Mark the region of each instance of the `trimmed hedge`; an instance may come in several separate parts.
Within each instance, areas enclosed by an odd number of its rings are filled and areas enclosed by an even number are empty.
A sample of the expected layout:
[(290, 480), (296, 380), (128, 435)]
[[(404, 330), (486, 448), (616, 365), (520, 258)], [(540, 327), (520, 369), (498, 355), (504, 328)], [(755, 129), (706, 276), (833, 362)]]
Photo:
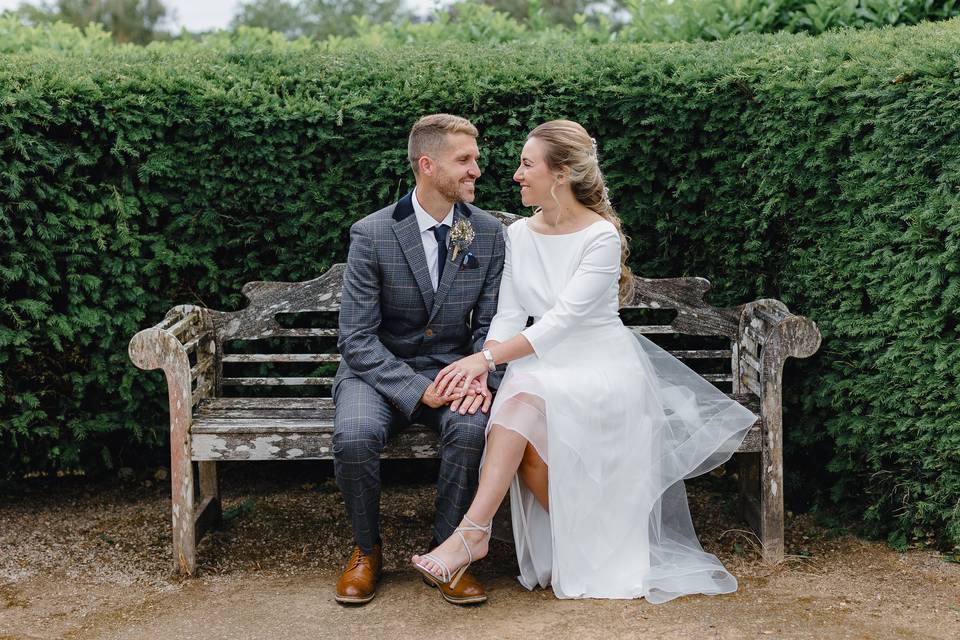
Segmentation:
[(715, 284), (710, 299), (721, 305), (771, 295), (817, 321), (825, 338), (818, 357), (790, 366), (787, 376), (787, 498), (802, 504), (832, 498), (865, 512), (867, 529), (900, 545), (915, 540), (960, 544), (960, 448), (957, 319), (960, 302), (960, 20), (913, 27), (807, 36), (748, 36), (701, 44), (473, 48), (468, 46), (328, 53), (303, 48), (201, 44), (159, 45), (78, 54), (42, 52), (0, 56), (0, 460), (11, 473), (35, 469), (113, 466), (163, 452), (167, 427), (162, 375), (140, 372), (127, 361), (126, 344), (135, 331), (158, 321), (174, 303), (195, 302), (222, 309), (241, 306), (240, 286), (251, 279), (309, 279), (345, 257), (348, 224), (406, 192), (412, 180), (404, 157), (407, 130), (418, 115), (441, 110), (469, 116), (481, 129), (482, 167), (478, 205), (511, 210), (519, 208), (511, 178), (526, 131), (550, 117), (574, 117), (596, 136), (613, 197), (632, 238), (632, 264), (646, 276), (703, 275)]

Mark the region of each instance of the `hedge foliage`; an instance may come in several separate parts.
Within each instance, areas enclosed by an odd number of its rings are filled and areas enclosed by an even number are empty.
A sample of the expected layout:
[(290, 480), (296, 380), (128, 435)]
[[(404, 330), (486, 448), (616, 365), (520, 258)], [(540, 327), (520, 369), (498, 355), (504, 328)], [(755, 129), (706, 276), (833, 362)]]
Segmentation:
[(163, 448), (167, 434), (163, 376), (136, 370), (126, 358), (127, 341), (136, 331), (157, 322), (172, 304), (191, 302), (224, 309), (242, 305), (241, 284), (254, 279), (309, 279), (345, 257), (348, 224), (402, 194), (410, 185), (404, 142), (411, 123), (423, 113), (450, 110), (477, 123), (484, 152), (478, 204), (515, 211), (520, 207), (511, 178), (526, 131), (542, 121), (561, 116), (580, 120), (596, 137), (613, 196), (631, 236), (633, 269), (646, 276), (702, 275), (713, 281), (712, 301), (725, 305), (763, 296), (777, 297), (817, 321), (825, 339), (817, 357), (788, 367), (786, 419), (788, 499), (807, 503), (832, 498), (864, 513), (868, 530), (901, 545), (917, 539), (960, 544), (960, 351), (957, 332), (960, 287), (960, 20), (910, 27), (808, 36), (748, 36), (701, 44), (474, 48), (469, 46), (319, 52), (294, 43), (243, 41), (0, 55), (0, 459), (9, 471), (123, 465)]

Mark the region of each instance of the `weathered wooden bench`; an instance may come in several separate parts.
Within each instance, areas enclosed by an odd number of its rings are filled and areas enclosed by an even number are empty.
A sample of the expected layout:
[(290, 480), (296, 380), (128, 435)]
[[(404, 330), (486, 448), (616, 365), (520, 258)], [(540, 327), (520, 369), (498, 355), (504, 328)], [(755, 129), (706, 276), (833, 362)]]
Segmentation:
[[(222, 461), (331, 459), (334, 406), (330, 396), (333, 368), (341, 359), (336, 350), (337, 322), (345, 264), (337, 264), (319, 278), (303, 282), (248, 282), (242, 289), (250, 304), (238, 312), (223, 312), (186, 304), (172, 308), (161, 323), (135, 334), (128, 347), (131, 360), (143, 370), (163, 369), (168, 387), (170, 418), (173, 545), (175, 569), (192, 575), (196, 568), (196, 545), (206, 530), (222, 517), (216, 464)], [(809, 357), (819, 348), (820, 334), (812, 320), (791, 314), (783, 303), (772, 299), (759, 300), (733, 308), (715, 308), (702, 300), (711, 284), (704, 278), (637, 279), (634, 301), (622, 309), (626, 322), (635, 332), (663, 342), (671, 352), (760, 416), (738, 452), (741, 504), (745, 516), (759, 536), (765, 558), (776, 563), (783, 559), (782, 372), (786, 357)], [(413, 426), (389, 442), (383, 458), (437, 458), (437, 439), (429, 428)], [(667, 314), (673, 318), (656, 324), (636, 324), (629, 316)], [(291, 326), (290, 319), (308, 319), (311, 326)], [(509, 214), (496, 214), (507, 224), (517, 218)]]

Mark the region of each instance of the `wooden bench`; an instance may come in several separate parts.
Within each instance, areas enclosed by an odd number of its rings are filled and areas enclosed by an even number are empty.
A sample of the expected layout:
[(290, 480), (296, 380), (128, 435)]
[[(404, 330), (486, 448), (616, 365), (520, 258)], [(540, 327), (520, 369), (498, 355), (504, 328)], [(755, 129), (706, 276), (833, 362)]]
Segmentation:
[[(250, 304), (238, 312), (223, 312), (192, 305), (175, 306), (159, 324), (135, 334), (129, 345), (130, 359), (143, 370), (163, 369), (169, 389), (173, 542), (175, 569), (191, 575), (196, 571), (196, 545), (206, 530), (222, 517), (216, 464), (221, 461), (330, 459), (334, 409), (331, 391), (334, 369), (340, 358), (336, 348), (337, 322), (345, 264), (337, 264), (318, 278), (303, 282), (249, 282), (242, 289)], [(715, 308), (702, 300), (711, 285), (705, 278), (637, 279), (634, 301), (622, 309), (626, 325), (658, 342), (761, 417), (738, 450), (741, 503), (744, 515), (759, 535), (765, 558), (776, 563), (783, 559), (782, 370), (787, 357), (810, 357), (820, 345), (820, 334), (812, 320), (791, 314), (783, 303), (772, 299), (757, 300), (734, 308)], [(383, 458), (437, 458), (437, 437), (428, 428), (414, 425), (389, 442)], [(497, 213), (507, 225), (517, 217)], [(652, 324), (643, 320), (644, 314), (660, 317)], [(640, 324), (630, 316), (641, 316)]]

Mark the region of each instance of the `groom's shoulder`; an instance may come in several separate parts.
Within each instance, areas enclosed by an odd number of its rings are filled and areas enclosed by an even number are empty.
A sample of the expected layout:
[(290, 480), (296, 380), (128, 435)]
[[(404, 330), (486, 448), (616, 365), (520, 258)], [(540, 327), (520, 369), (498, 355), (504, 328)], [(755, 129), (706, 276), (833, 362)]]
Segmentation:
[(365, 232), (369, 232), (393, 224), (393, 214), (397, 203), (393, 203), (363, 217), (352, 224), (351, 229)]

